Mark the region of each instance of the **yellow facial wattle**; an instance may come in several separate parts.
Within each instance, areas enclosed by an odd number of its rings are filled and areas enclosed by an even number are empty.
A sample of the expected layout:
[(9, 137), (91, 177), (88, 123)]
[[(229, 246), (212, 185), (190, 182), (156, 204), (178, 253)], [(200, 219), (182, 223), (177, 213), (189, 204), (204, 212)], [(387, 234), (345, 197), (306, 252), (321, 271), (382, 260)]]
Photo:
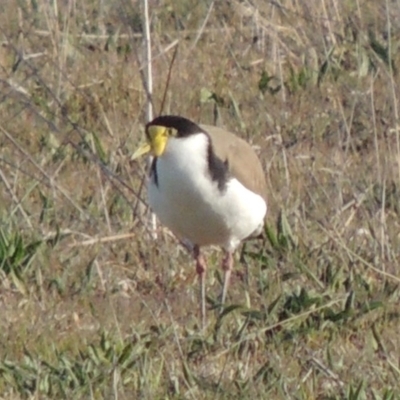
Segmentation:
[(141, 156), (150, 152), (156, 157), (160, 157), (164, 152), (167, 145), (168, 140), (169, 136), (169, 132), (167, 128), (163, 126), (152, 125), (148, 127), (147, 134), (147, 142), (142, 144), (134, 153), (131, 157), (132, 160), (134, 160)]
[(167, 145), (168, 140), (169, 136), (167, 128), (162, 126), (153, 125), (148, 128), (148, 137), (150, 144), (151, 150), (154, 156), (157, 157), (161, 156), (164, 152)]

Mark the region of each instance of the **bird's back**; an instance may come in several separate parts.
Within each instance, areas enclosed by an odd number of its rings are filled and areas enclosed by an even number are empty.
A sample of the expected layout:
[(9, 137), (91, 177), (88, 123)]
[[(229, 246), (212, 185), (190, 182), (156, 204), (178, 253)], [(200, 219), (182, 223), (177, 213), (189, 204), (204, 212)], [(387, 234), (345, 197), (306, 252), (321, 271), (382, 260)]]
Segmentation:
[(230, 174), (240, 181), (246, 188), (258, 194), (267, 202), (267, 187), (264, 172), (259, 158), (250, 144), (236, 135), (222, 128), (206, 125), (199, 126), (210, 135), (212, 141), (215, 154), (223, 161), (228, 163)]

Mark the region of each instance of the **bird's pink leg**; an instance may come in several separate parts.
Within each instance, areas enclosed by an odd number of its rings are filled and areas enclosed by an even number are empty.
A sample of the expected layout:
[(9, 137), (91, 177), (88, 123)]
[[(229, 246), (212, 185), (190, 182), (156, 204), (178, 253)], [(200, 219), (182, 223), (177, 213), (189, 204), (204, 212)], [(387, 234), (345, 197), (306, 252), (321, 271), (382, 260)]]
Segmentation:
[(206, 264), (204, 258), (200, 252), (200, 248), (196, 245), (194, 248), (193, 252), (196, 263), (196, 271), (198, 275), (199, 279), (200, 287), (200, 313), (202, 324), (202, 329), (206, 328), (206, 317), (205, 294), (205, 282)]
[(226, 253), (222, 263), (222, 267), (224, 271), (224, 281), (222, 294), (221, 299), (221, 304), (222, 306), (225, 302), (229, 284), (231, 274), (233, 266), (233, 256), (232, 252), (228, 251)]

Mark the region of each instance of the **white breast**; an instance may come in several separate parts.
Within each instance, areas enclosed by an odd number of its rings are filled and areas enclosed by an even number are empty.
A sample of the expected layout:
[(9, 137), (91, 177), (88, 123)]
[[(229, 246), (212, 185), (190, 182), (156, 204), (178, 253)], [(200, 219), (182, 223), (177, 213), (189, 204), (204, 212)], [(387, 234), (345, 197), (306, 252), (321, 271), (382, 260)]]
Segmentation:
[(228, 250), (234, 250), (242, 240), (254, 234), (260, 233), (263, 225), (263, 220), (267, 210), (266, 204), (262, 197), (248, 190), (235, 178), (230, 179), (225, 190), (220, 191), (216, 182), (211, 180), (208, 169), (207, 155), (208, 139), (202, 132), (185, 138), (170, 138), (165, 151), (162, 156), (157, 159), (157, 170), (158, 186), (152, 178), (149, 183), (148, 192), (150, 205), (162, 223), (171, 229), (178, 237), (187, 239), (200, 246), (209, 245), (219, 245)]

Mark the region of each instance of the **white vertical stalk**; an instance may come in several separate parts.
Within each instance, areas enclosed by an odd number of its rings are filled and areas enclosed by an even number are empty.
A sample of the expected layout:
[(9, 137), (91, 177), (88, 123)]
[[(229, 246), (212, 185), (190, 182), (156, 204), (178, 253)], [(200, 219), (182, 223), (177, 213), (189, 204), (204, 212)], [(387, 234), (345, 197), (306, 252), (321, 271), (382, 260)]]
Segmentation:
[[(153, 91), (152, 68), (151, 36), (150, 24), (149, 11), (148, 0), (143, 0), (144, 10), (144, 56), (146, 68), (145, 71), (146, 78), (147, 104), (146, 113), (146, 117), (147, 123), (153, 119), (153, 108), (152, 97)], [(151, 213), (150, 219), (151, 229), (153, 239), (157, 239), (157, 223), (155, 214)], [(147, 170), (149, 170), (151, 166), (152, 161), (152, 157), (149, 155), (147, 162)]]
[(152, 70), (152, 63), (151, 42), (150, 21), (149, 17), (149, 13), (148, 0), (143, 0), (144, 8), (144, 19), (145, 23), (144, 30), (144, 36), (145, 54), (144, 54), (146, 69), (145, 68), (146, 74), (147, 96), (147, 104), (146, 115), (147, 121), (151, 121), (153, 118), (153, 111), (152, 98), (153, 91)]

